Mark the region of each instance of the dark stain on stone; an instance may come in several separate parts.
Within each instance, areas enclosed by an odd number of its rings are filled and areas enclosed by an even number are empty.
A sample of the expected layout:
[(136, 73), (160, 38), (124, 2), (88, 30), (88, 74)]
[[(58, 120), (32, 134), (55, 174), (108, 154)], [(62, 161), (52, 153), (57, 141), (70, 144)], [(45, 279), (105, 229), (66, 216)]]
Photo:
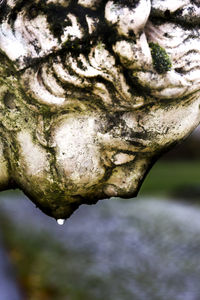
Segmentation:
[(134, 9), (137, 7), (140, 1), (138, 0), (133, 1), (135, 0), (114, 0), (114, 3), (118, 4), (122, 6), (128, 7)]
[(11, 109), (11, 110), (16, 108), (15, 99), (15, 95), (9, 92), (8, 91), (5, 95), (3, 101), (4, 99), (4, 103), (7, 108)]

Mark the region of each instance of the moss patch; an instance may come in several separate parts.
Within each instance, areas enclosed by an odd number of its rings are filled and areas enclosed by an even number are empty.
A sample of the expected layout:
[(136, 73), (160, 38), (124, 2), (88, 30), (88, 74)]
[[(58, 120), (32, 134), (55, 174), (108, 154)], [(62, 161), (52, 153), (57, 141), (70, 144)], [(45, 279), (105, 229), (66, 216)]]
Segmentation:
[(153, 65), (158, 74), (162, 74), (166, 73), (166, 72), (171, 70), (172, 66), (172, 65), (171, 61), (165, 49), (163, 48), (159, 45), (155, 43), (150, 43), (149, 45), (151, 49), (151, 53), (153, 61)]

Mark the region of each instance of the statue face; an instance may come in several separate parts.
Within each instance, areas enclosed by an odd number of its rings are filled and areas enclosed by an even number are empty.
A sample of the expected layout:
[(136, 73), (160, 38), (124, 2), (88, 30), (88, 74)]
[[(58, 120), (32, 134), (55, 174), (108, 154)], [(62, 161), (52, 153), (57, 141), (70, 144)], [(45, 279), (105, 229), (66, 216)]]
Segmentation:
[(0, 187), (5, 188), (12, 184), (19, 187), (46, 213), (57, 218), (66, 218), (82, 203), (94, 203), (98, 200), (113, 196), (128, 198), (136, 195), (139, 187), (147, 171), (158, 156), (176, 142), (184, 138), (199, 123), (200, 53), (200, 6), (198, 1), (186, 0), (115, 0), (111, 1), (91, 0), (66, 1), (62, 0), (39, 0), (31, 1), (1, 0), (0, 5), (1, 16), (0, 21), (0, 67), (1, 71), (0, 86), (1, 91), (0, 106), (1, 137), (0, 148)]

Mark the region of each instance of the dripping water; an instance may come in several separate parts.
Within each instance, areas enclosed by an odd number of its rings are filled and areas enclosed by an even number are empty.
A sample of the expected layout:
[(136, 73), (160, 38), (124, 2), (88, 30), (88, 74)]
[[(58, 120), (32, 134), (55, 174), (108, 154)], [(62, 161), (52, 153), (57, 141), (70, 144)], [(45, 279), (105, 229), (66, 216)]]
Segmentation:
[(61, 226), (64, 225), (65, 221), (65, 219), (57, 219), (57, 224)]

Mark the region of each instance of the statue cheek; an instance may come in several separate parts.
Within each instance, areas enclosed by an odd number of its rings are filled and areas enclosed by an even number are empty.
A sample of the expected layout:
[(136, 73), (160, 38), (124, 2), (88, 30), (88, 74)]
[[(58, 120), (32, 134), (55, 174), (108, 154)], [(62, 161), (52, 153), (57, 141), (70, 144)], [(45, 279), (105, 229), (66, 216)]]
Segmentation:
[(95, 119), (89, 116), (85, 117), (69, 117), (62, 120), (60, 124), (56, 125), (52, 136), (54, 146), (55, 144), (56, 154), (56, 166), (58, 170), (59, 176), (61, 176), (61, 180), (68, 184), (71, 184), (73, 192), (83, 192), (93, 185), (97, 184), (103, 178), (105, 171), (101, 159), (101, 150), (97, 138), (95, 124)]
[(48, 154), (42, 146), (36, 141), (32, 140), (32, 134), (25, 130), (21, 130), (23, 131), (19, 132), (16, 138), (17, 142), (16, 143), (16, 149), (18, 149), (15, 155), (17, 155), (14, 160), (14, 165), (11, 158), (11, 163), (14, 169), (13, 174), (14, 179), (21, 188), (31, 194), (36, 194), (39, 190), (45, 192), (46, 188), (51, 180), (51, 173), (49, 161)]

